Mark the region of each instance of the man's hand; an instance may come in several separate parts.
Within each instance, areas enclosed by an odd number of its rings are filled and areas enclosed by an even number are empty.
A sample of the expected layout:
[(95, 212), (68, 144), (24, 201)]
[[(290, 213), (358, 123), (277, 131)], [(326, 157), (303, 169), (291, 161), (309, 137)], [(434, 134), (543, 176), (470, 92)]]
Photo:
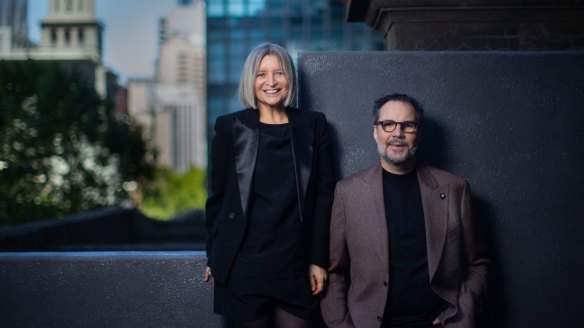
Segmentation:
[(432, 325), (436, 326), (440, 326), (441, 325), (441, 321), (439, 319), (435, 319), (432, 323)]
[(317, 295), (321, 293), (324, 289), (324, 285), (327, 278), (327, 274), (326, 270), (316, 265), (311, 264), (309, 268), (309, 278), (311, 289), (313, 295)]
[(208, 282), (213, 279), (211, 269), (209, 266), (207, 266), (204, 272), (204, 281), (207, 282)]

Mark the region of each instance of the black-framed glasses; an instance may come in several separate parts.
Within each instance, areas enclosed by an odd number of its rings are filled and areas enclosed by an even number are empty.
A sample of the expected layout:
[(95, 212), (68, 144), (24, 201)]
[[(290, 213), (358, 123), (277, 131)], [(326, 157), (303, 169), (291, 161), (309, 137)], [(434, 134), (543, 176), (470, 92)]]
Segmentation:
[(401, 128), (401, 132), (408, 133), (414, 133), (416, 132), (418, 127), (418, 123), (413, 121), (408, 121), (398, 122), (391, 120), (382, 120), (384, 121), (379, 121), (374, 124), (376, 125), (380, 125), (385, 132), (392, 132), (396, 129), (399, 124)]

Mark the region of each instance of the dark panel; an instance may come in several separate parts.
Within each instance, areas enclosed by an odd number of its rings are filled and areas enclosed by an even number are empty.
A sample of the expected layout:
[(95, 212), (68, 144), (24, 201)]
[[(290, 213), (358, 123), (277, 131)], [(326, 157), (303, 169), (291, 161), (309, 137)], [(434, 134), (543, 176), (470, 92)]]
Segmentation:
[(424, 162), (449, 171), (470, 180), (474, 196), (474, 211), (488, 241), (494, 264), (491, 271), (488, 310), (484, 322), (486, 327), (571, 327), (579, 325), (584, 287), (584, 265), (579, 255), (584, 253), (584, 188), (584, 146), (584, 52), (452, 52), (318, 53), (306, 52), (299, 56), (300, 104), (304, 109), (321, 111), (326, 114), (332, 128), (338, 160), (338, 175), (345, 177), (379, 161), (372, 135), (371, 110), (373, 100), (385, 94), (396, 92), (409, 94), (419, 99), (427, 111), (420, 155)]

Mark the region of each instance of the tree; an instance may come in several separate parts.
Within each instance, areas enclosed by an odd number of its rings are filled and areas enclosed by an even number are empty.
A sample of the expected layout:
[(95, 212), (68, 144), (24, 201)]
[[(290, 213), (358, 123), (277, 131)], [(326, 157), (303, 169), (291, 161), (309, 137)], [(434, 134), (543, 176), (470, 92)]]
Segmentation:
[(191, 167), (186, 173), (178, 174), (167, 168), (160, 168), (156, 169), (153, 180), (144, 189), (144, 195), (141, 203), (140, 208), (147, 216), (158, 219), (169, 219), (179, 214), (195, 208), (204, 208), (206, 198), (205, 175), (205, 170), (193, 167)]
[(116, 117), (112, 105), (100, 98), (89, 79), (76, 69), (66, 70), (55, 63), (41, 63), (30, 61), (0, 61), (0, 225), (16, 224), (31, 221), (56, 217), (102, 207), (119, 205), (130, 200), (122, 186), (124, 182), (151, 178), (153, 165), (147, 160), (148, 151), (137, 125), (125, 117)]

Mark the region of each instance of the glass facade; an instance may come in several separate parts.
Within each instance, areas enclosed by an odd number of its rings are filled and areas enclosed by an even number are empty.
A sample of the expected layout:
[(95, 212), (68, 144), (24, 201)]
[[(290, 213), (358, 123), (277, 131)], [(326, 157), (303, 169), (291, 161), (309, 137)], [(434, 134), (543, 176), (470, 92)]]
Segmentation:
[(329, 51), (352, 50), (367, 51), (384, 50), (385, 42), (382, 35), (374, 31), (362, 23), (346, 23), (345, 18), (345, 6), (337, 0), (207, 0), (207, 64), (208, 130), (211, 137), (216, 118), (221, 115), (243, 109), (237, 98), (238, 83), (245, 58), (252, 48), (263, 42), (271, 42), (285, 46), (295, 61), (299, 51)]

